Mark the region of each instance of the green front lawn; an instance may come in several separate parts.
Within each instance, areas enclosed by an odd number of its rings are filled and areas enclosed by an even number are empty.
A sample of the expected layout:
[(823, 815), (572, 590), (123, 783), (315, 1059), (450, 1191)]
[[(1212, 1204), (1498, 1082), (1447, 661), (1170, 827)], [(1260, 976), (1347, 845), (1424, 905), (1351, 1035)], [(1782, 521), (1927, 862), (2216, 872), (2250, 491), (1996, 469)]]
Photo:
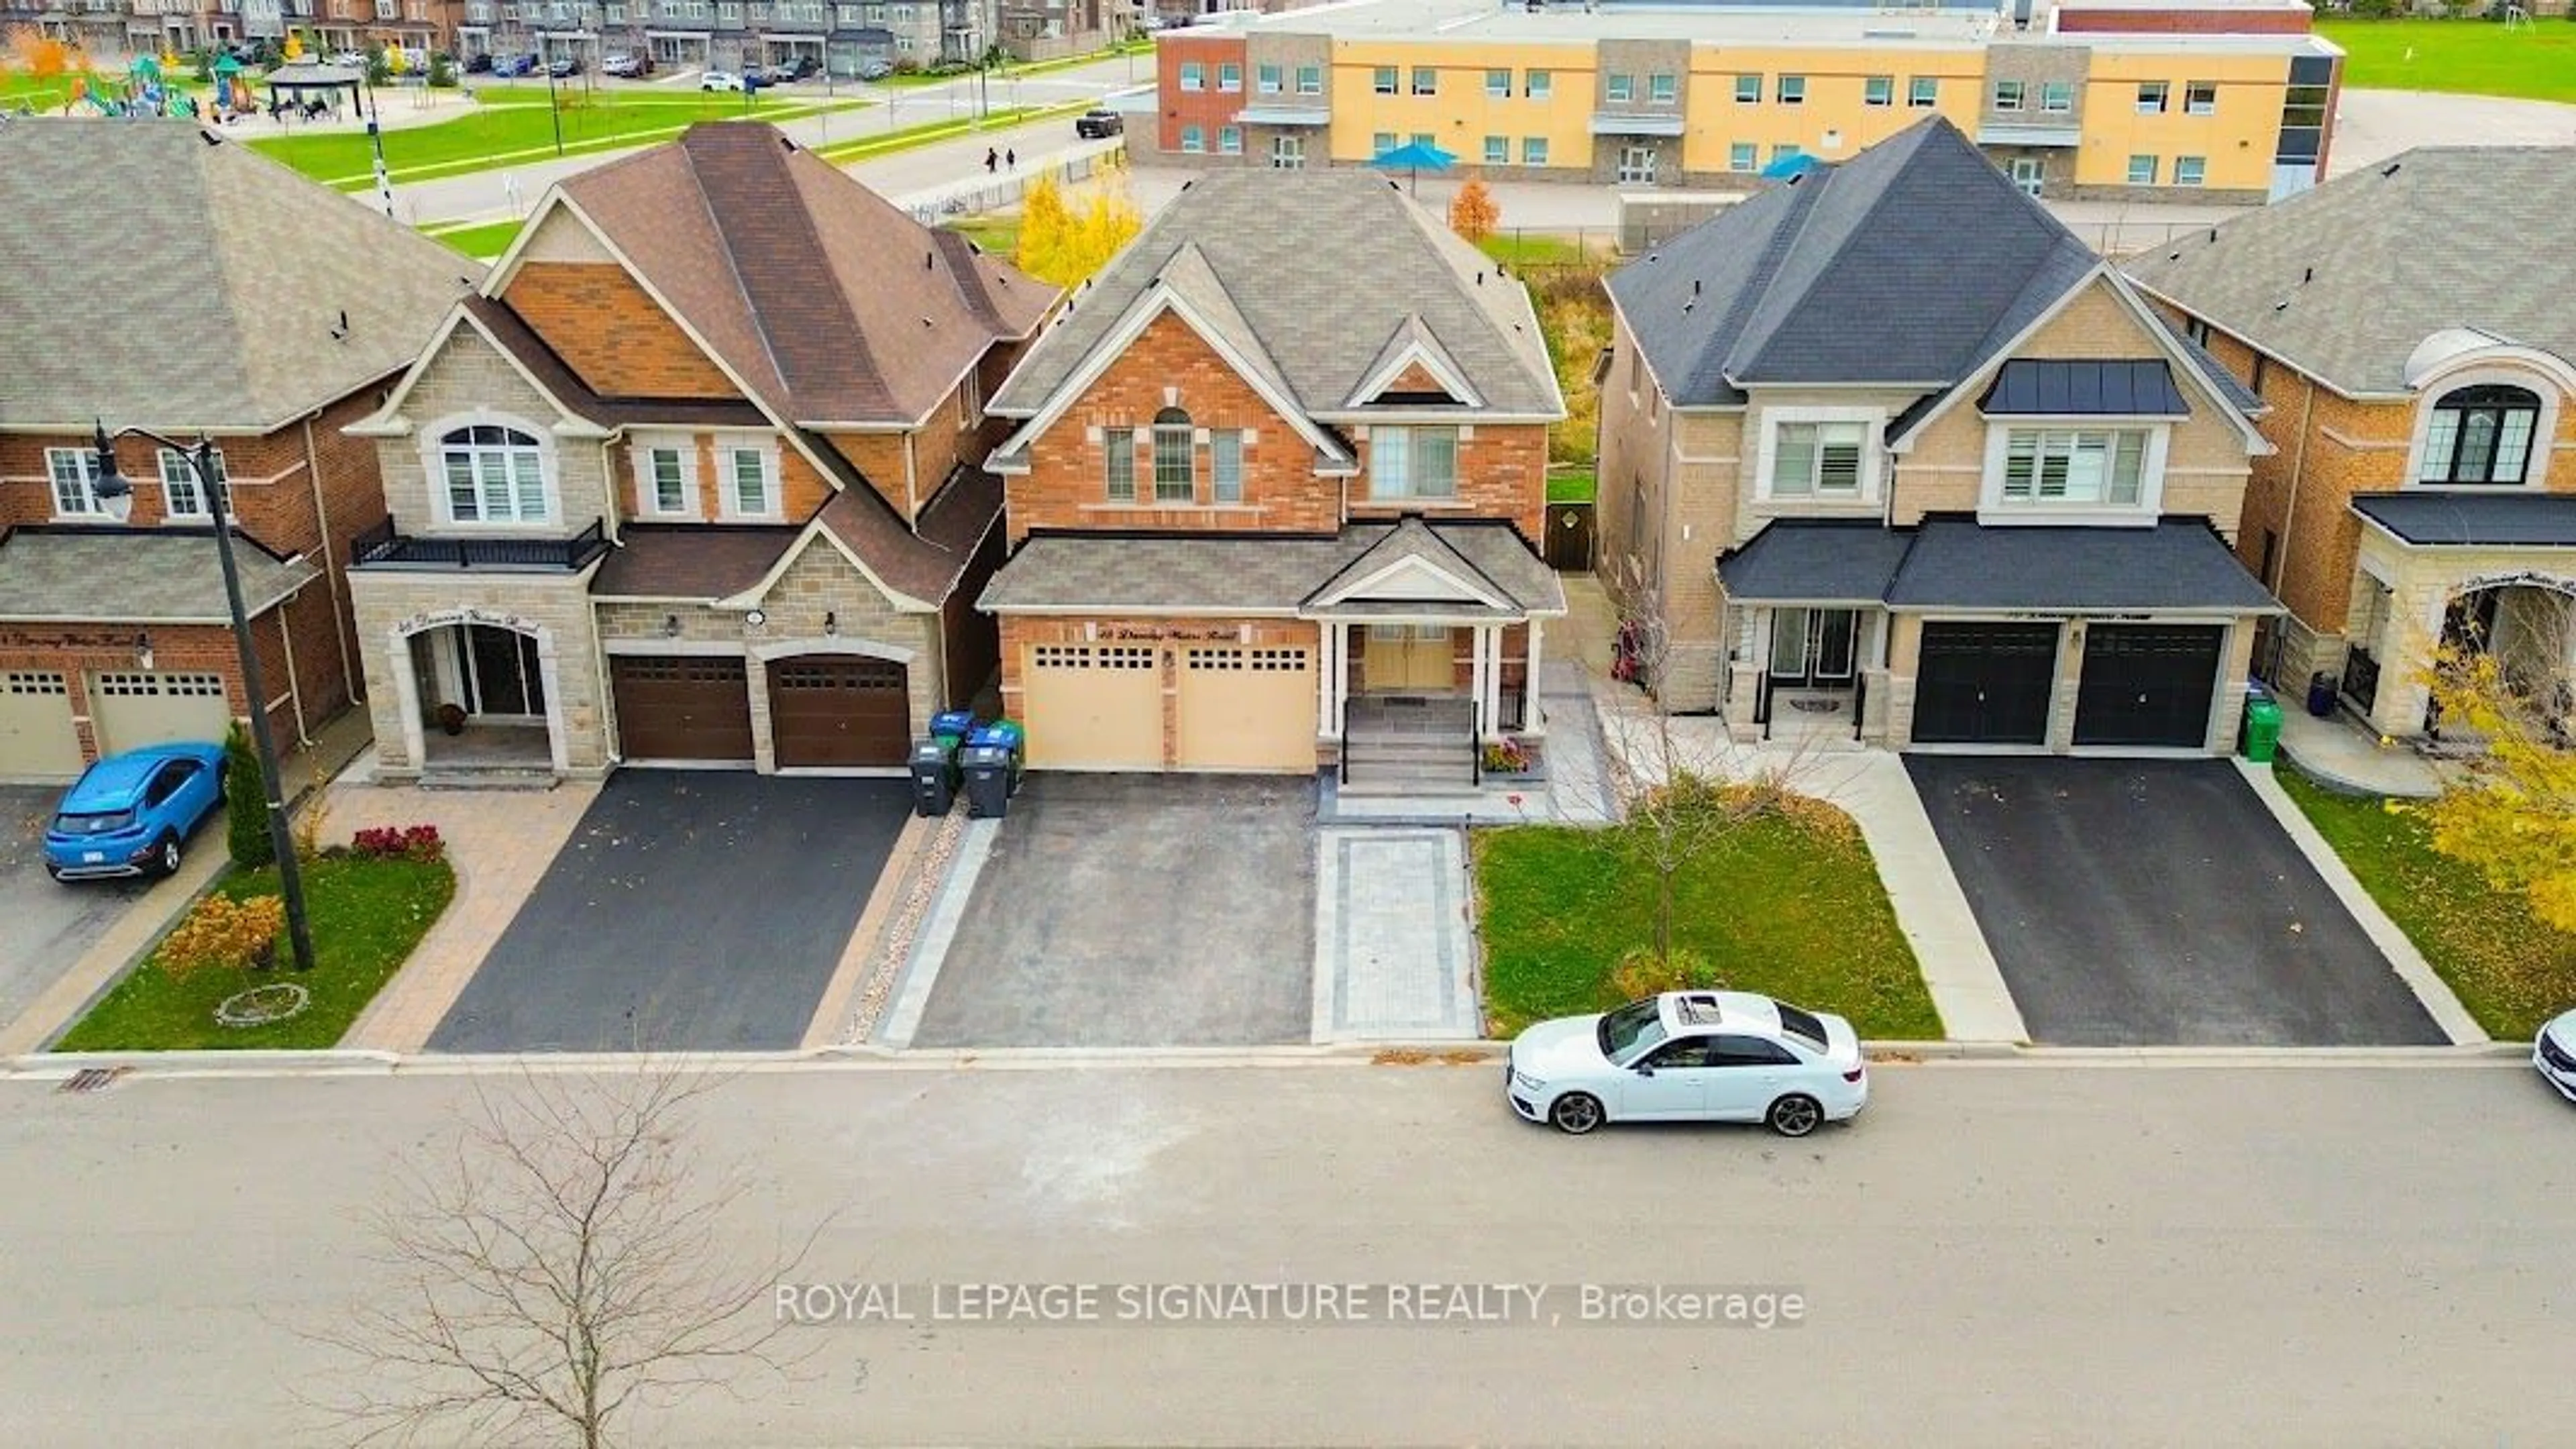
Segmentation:
[(1557, 234), (1505, 230), (1485, 237), (1476, 244), (1489, 256), (1510, 267), (1578, 264), (1592, 259), (1576, 238)]
[(996, 107), (983, 117), (962, 116), (910, 126), (819, 147), (812, 153), (838, 166), (871, 156), (908, 149), (980, 131), (1001, 129), (1054, 116), (1074, 116), (1088, 108), (1088, 102), (1077, 101), (1050, 106)]
[(1547, 481), (1547, 501), (1551, 503), (1588, 503), (1596, 500), (1597, 476), (1594, 468), (1587, 466), (1551, 468)]
[(2502, 23), (2468, 19), (2338, 20), (2320, 18), (2314, 29), (2349, 52), (2342, 79), (2345, 87), (2431, 91), (2576, 102), (2576, 24), (2564, 19), (2542, 19), (2508, 30)]
[(947, 229), (966, 236), (987, 254), (1006, 259), (1016, 257), (1020, 224), (1016, 217), (1006, 218), (973, 218), (947, 223)]
[(2423, 817), (2373, 797), (2357, 798), (2328, 792), (2292, 769), (2282, 768), (2275, 776), (2377, 903), (2405, 933), (2486, 1032), (2500, 1040), (2528, 1040), (2544, 1021), (2576, 1004), (2576, 937), (2540, 924), (2520, 897), (2491, 890), (2473, 867), (2438, 855)]
[[(1717, 840), (1686, 867), (1676, 885), (1674, 945), (1709, 961), (1722, 987), (1767, 993), (1797, 1005), (1846, 1015), (1865, 1039), (1938, 1040), (1942, 1027), (1858, 828), (1835, 811), (1828, 826), (1805, 826), (1780, 817), (1755, 820)], [(1476, 833), (1474, 851), (1489, 1031), (1507, 1037), (1538, 1019), (1606, 1010), (1622, 1000), (1610, 977), (1622, 953), (1652, 944), (1656, 879), (1624, 827), (1601, 830), (1529, 825)]]
[(522, 224), (517, 221), (502, 221), (432, 232), (434, 238), (467, 256), (479, 260), (490, 260), (498, 257), (515, 237)]
[[(133, 972), (66, 1034), (56, 1051), (115, 1051), (207, 1049), (322, 1049), (332, 1047), (412, 952), (448, 904), (455, 890), (454, 872), (444, 861), (351, 858), (311, 860), (303, 874), (316, 965), (309, 974), (294, 971), (282, 940), (279, 967), (261, 972), (206, 969), (173, 978), (155, 956)], [(229, 995), (275, 979), (307, 985), (313, 998), (303, 1013), (281, 1022), (249, 1028), (228, 1028), (214, 1021), (214, 1008)], [(230, 874), (220, 888), (235, 899), (277, 892), (274, 869)], [(221, 849), (220, 820), (199, 848)]]
[[(763, 98), (748, 106), (739, 94), (693, 92), (633, 101), (601, 96), (551, 110), (540, 89), (531, 99), (512, 91), (496, 98), (485, 92), (482, 104), (450, 121), (384, 130), (381, 138), (390, 175), (396, 182), (550, 158), (555, 154), (557, 114), (566, 154), (644, 144), (674, 137), (698, 120), (755, 118), (778, 121), (859, 104)], [(262, 137), (249, 144), (309, 177), (349, 190), (373, 184), (373, 145), (362, 131)]]

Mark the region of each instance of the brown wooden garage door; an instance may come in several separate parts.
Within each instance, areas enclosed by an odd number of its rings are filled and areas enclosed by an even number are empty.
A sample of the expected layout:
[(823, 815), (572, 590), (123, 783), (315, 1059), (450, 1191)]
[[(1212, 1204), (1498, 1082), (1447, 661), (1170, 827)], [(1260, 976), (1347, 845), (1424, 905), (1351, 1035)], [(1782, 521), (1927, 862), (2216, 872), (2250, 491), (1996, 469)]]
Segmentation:
[(745, 660), (715, 656), (612, 656), (610, 663), (622, 755), (629, 760), (747, 761), (754, 758)]
[(911, 726), (905, 666), (867, 657), (798, 657), (769, 664), (772, 725), (778, 765), (785, 767), (901, 765), (907, 758)]

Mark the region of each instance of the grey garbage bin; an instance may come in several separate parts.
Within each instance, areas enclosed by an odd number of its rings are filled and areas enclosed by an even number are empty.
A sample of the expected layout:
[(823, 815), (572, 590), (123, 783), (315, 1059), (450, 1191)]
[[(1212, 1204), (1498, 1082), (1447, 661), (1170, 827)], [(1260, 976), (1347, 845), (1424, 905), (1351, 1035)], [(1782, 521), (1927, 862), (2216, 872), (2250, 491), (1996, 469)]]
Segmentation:
[(933, 738), (917, 741), (912, 748), (908, 761), (912, 783), (916, 814), (926, 817), (946, 816), (952, 807), (958, 782), (954, 742)]
[(973, 818), (1001, 818), (1006, 814), (1008, 797), (1013, 792), (1014, 752), (998, 746), (969, 746), (960, 756), (969, 815)]

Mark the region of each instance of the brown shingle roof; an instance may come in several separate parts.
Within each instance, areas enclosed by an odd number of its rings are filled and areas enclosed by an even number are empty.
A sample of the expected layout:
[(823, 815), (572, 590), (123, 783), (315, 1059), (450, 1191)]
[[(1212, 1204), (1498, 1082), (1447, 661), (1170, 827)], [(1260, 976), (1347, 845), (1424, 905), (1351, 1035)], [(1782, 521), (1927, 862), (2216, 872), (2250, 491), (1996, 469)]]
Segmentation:
[(888, 588), (934, 605), (945, 599), (1002, 512), (1003, 494), (1000, 479), (979, 470), (962, 467), (921, 512), (919, 534), (909, 529), (866, 482), (850, 479), (818, 515), (823, 527), (861, 559)]
[(720, 122), (695, 125), (680, 140), (564, 180), (561, 189), (761, 402), (780, 417), (805, 425), (914, 421), (929, 412), (995, 341), (1027, 336), (1052, 306), (1056, 290), (931, 229), (760, 122)]
[(673, 599), (715, 599), (729, 597), (758, 584), (804, 530), (795, 526), (675, 525), (626, 525), (616, 546), (592, 579), (591, 594), (602, 597)]

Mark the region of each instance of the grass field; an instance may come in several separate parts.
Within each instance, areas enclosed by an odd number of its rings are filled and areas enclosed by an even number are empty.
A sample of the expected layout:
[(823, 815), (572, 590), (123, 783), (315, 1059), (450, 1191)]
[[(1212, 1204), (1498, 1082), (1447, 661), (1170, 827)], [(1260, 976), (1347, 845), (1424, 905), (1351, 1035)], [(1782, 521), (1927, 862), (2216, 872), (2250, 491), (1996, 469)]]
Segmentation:
[[(542, 87), (511, 86), (478, 91), (478, 107), (445, 123), (385, 130), (382, 138), (387, 164), (396, 182), (495, 166), (506, 157), (532, 162), (553, 155), (556, 133)], [(810, 99), (759, 100), (747, 107), (739, 94), (688, 92), (632, 98), (622, 91), (615, 100), (593, 99), (561, 108), (561, 138), (567, 153), (641, 144), (673, 137), (697, 120), (752, 118), (780, 120), (863, 104)], [(251, 145), (308, 176), (347, 190), (372, 183), (373, 151), (364, 132), (260, 138)]]
[[(72, 76), (37, 77), (18, 72), (0, 73), (0, 110), (16, 111), (23, 107), (39, 113), (59, 112), (71, 95)], [(173, 89), (192, 94), (202, 89), (183, 72), (169, 83)], [(121, 75), (102, 71), (99, 79), (114, 85), (122, 83)]]
[(490, 260), (498, 257), (516, 235), (521, 225), (517, 220), (496, 222), (433, 233), (434, 238), (466, 256), (479, 260)]
[(2485, 20), (2317, 20), (2315, 30), (2349, 52), (2343, 79), (2345, 87), (2474, 94), (2576, 103), (2576, 21), (2540, 19), (2513, 29)]
[[(332, 1047), (400, 966), (444, 910), (456, 889), (454, 871), (445, 861), (349, 858), (308, 861), (303, 874), (316, 965), (308, 975), (282, 965), (259, 973), (210, 968), (173, 976), (157, 954), (134, 971), (89, 1012), (54, 1049), (64, 1051), (227, 1049), (319, 1049)], [(270, 1025), (235, 1028), (215, 1021), (214, 1010), (229, 995), (269, 981), (291, 981), (309, 988), (311, 1003), (302, 1013)], [(232, 871), (219, 888), (234, 899), (277, 892), (275, 870)], [(211, 847), (222, 849), (220, 828)]]
[(2528, 1041), (2540, 1024), (2576, 1001), (2576, 938), (2538, 922), (2523, 899), (2490, 889), (2475, 868), (2435, 853), (2424, 817), (2373, 797), (2352, 797), (2328, 792), (2290, 768), (2275, 776), (2371, 896), (2451, 988), (2482, 1028), (2501, 1041)]

